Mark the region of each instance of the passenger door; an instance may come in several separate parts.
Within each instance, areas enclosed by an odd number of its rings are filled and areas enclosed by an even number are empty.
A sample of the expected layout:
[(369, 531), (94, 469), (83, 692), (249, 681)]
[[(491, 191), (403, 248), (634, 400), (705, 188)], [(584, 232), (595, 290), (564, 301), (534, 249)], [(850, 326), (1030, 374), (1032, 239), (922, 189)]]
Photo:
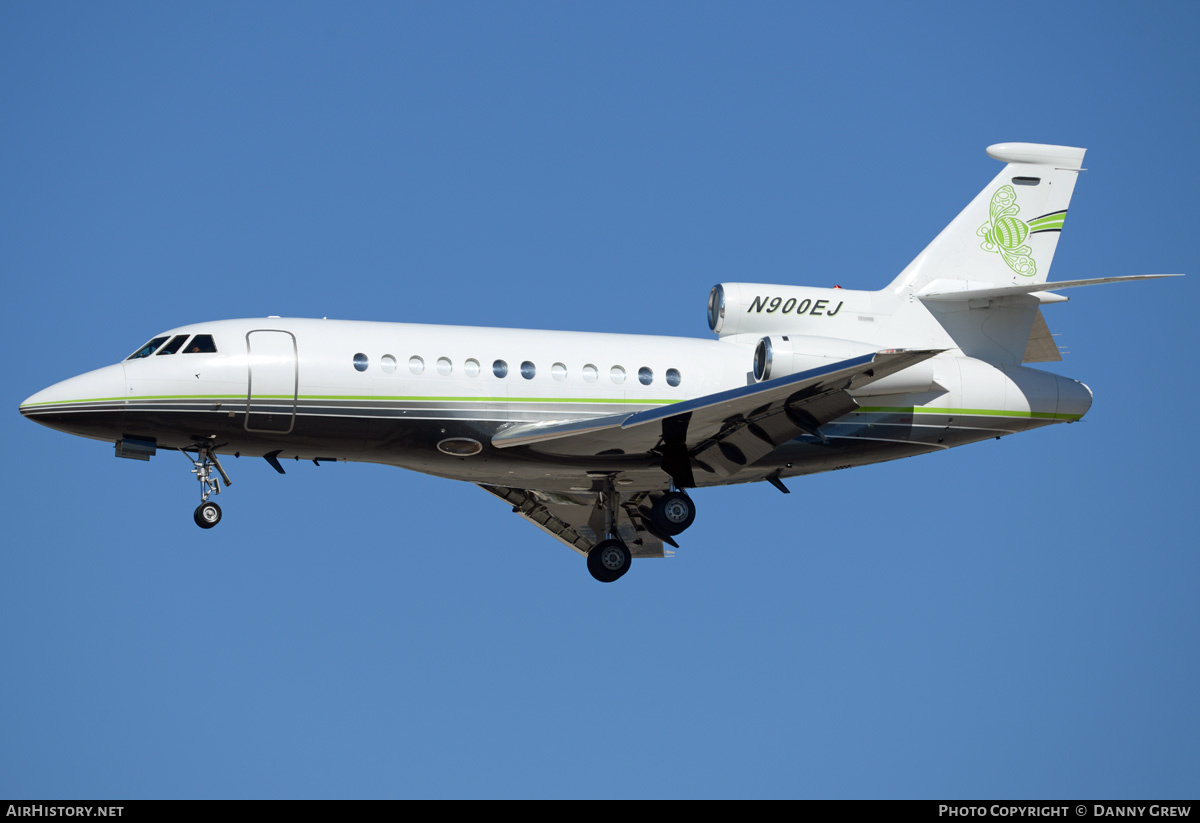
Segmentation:
[(245, 430), (285, 434), (291, 432), (294, 426), (298, 386), (298, 361), (296, 339), (290, 332), (279, 330), (254, 330), (247, 333), (248, 361), (248, 390)]

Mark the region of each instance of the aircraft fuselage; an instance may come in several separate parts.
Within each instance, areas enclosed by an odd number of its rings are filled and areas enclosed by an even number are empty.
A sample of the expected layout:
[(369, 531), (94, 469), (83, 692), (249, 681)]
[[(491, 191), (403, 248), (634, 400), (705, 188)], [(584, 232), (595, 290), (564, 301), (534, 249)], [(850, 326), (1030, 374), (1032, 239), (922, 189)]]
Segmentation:
[[(559, 491), (581, 490), (595, 473), (614, 473), (632, 489), (665, 489), (671, 481), (647, 455), (558, 456), (525, 448), (499, 450), (490, 445), (491, 436), (515, 424), (592, 418), (656, 408), (751, 384), (753, 348), (743, 343), (686, 338), (348, 321), (272, 318), (220, 321), (176, 328), (155, 337), (186, 338), (179, 351), (126, 360), (58, 383), (29, 398), (20, 410), (33, 420), (70, 433), (111, 442), (132, 439), (153, 440), (159, 448), (185, 449), (207, 441), (219, 453), (307, 460), (326, 458), (387, 464), (454, 479)], [(1090, 393), (1076, 381), (1017, 366), (1001, 368), (969, 358), (944, 354), (935, 359), (937, 391), (863, 399), (859, 409), (826, 427), (826, 441), (804, 434), (733, 478), (697, 474), (695, 486), (705, 486), (808, 474), (913, 455), (1080, 418), (1090, 403)], [(456, 440), (478, 442), (480, 453), (461, 457), (438, 449), (438, 443)], [(213, 337), (217, 352), (187, 352), (188, 341), (201, 334)]]

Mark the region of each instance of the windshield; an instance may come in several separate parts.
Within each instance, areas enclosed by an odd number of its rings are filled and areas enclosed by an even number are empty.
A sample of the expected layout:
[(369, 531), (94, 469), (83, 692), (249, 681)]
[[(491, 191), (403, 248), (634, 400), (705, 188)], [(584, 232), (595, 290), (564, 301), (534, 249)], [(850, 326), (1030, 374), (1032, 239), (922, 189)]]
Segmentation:
[(149, 356), (168, 339), (168, 336), (161, 336), (153, 339), (144, 346), (128, 357), (127, 360), (144, 358)]
[(212, 335), (206, 334), (199, 334), (192, 339), (184, 349), (184, 353), (216, 353), (217, 351)]
[(177, 335), (168, 343), (158, 351), (158, 356), (169, 355), (176, 353), (187, 339), (188, 335)]

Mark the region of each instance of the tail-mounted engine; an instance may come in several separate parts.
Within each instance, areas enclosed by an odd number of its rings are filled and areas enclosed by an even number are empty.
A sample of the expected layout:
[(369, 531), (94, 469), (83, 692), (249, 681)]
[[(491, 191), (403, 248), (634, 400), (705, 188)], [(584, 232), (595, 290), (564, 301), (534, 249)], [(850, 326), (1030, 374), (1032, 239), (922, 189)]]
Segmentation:
[(830, 289), (745, 283), (722, 283), (711, 289), (708, 304), (708, 320), (710, 329), (722, 337), (751, 333), (761, 334), (774, 332), (837, 336), (853, 328), (852, 321), (860, 314), (871, 312), (871, 293), (837, 288)]
[[(755, 347), (753, 359), (753, 374), (756, 381), (761, 382), (833, 364), (837, 362), (877, 352), (876, 346), (860, 342), (810, 336), (783, 335), (763, 337)], [(855, 389), (852, 393), (855, 397), (926, 392), (933, 388), (935, 381), (935, 367), (932, 360), (926, 360), (899, 372)]]
[(876, 349), (868, 344), (829, 338), (805, 336), (776, 335), (761, 338), (754, 351), (753, 372), (756, 381), (761, 382), (832, 364), (836, 362), (874, 353)]
[[(876, 344), (848, 338), (862, 334), (864, 325), (872, 325), (878, 312), (872, 304), (876, 293), (836, 288), (829, 289), (750, 283), (721, 283), (711, 290), (708, 303), (709, 327), (722, 338), (733, 342), (753, 345), (753, 374), (756, 381), (761, 382), (829, 365), (852, 358), (875, 353), (883, 347)], [(935, 384), (934, 363), (928, 360), (852, 391), (857, 396), (928, 392)], [(754, 335), (764, 335), (754, 344)]]

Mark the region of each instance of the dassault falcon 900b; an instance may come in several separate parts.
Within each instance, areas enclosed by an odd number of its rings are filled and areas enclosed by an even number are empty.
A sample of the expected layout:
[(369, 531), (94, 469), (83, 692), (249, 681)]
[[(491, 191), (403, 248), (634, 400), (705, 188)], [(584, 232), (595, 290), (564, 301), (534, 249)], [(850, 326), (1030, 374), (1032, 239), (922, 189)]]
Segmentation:
[(221, 521), (221, 508), (210, 498), (230, 482), (218, 454), (262, 456), (279, 472), (281, 458), (377, 462), (475, 483), (582, 556), (595, 579), (611, 583), (628, 571), (632, 558), (661, 557), (696, 517), (687, 489), (766, 480), (786, 493), (785, 478), (902, 458), (1081, 418), (1091, 406), (1092, 392), (1081, 382), (1021, 365), (1060, 359), (1040, 308), (1067, 300), (1057, 290), (1166, 275), (1045, 282), (1084, 155), (1082, 148), (1006, 142), (987, 149), (1005, 168), (885, 289), (873, 291), (724, 282), (709, 293), (708, 322), (718, 340), (284, 318), (227, 320), (184, 326), (158, 334), (123, 361), (58, 383), (30, 397), (19, 410), (34, 421), (79, 436), (114, 442), (117, 457), (147, 460), (161, 448), (186, 454), (202, 487), (195, 522), (206, 529)]

